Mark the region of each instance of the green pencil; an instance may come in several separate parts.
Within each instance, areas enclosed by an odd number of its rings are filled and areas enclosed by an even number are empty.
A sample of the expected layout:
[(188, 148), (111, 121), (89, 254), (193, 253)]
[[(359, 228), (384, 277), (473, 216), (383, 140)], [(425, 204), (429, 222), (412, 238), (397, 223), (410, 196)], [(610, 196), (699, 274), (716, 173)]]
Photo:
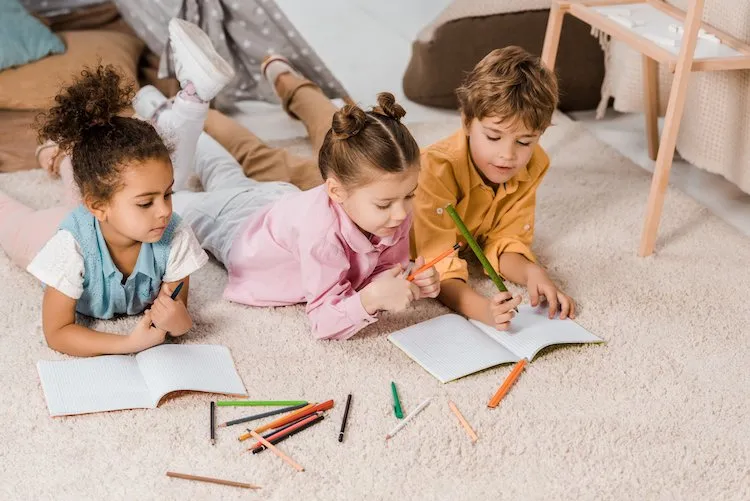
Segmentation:
[(286, 406), (307, 405), (308, 401), (258, 401), (248, 400), (230, 401), (228, 400), (222, 401), (221, 400), (216, 402), (217, 407), (218, 406)]
[(395, 416), (399, 419), (403, 419), (403, 413), (398, 395), (396, 387), (395, 382), (391, 382), (391, 386), (394, 403), (394, 412)]
[(463, 222), (453, 206), (450, 203), (445, 209), (453, 220), (459, 230), (466, 240), (472, 250), (481, 263), (486, 272), (496, 286), (499, 291), (503, 292), (507, 292), (507, 289), (503, 281), (494, 269), (490, 264), (485, 255)]

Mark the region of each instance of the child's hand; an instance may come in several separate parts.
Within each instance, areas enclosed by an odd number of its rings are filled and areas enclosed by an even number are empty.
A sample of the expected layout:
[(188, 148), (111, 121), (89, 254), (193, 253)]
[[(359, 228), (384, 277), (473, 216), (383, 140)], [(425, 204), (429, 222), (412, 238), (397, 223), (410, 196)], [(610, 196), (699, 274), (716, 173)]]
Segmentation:
[(514, 309), (521, 303), (521, 296), (512, 296), (510, 292), (499, 292), (491, 298), (489, 307), (490, 311), (490, 317), (492, 321), (492, 325), (498, 330), (504, 331), (509, 329), (511, 320), (515, 315)]
[(172, 292), (168, 286), (164, 283), (157, 298), (154, 302), (151, 308), (151, 315), (156, 326), (168, 332), (173, 336), (179, 336), (185, 334), (192, 326), (192, 320), (183, 302), (178, 299), (172, 300), (170, 296)]
[(152, 326), (153, 318), (150, 310), (146, 310), (144, 314), (128, 337), (128, 343), (130, 351), (135, 352), (139, 352), (165, 342), (166, 331)]
[(412, 302), (420, 297), (420, 290), (418, 286), (413, 283), (408, 281), (401, 275), (403, 271), (402, 266), (398, 265), (380, 274), (378, 278), (363, 289), (360, 293), (360, 298), (365, 309), (370, 315), (382, 310), (397, 312), (405, 310)]
[[(440, 292), (440, 282), (439, 275), (434, 265), (420, 274), (416, 275), (412, 282), (418, 287), (420, 292), (418, 298), (436, 298)], [(418, 269), (423, 266), (424, 266), (425, 260), (421, 255), (415, 260), (414, 269)]]
[(527, 286), (530, 298), (531, 305), (535, 307), (546, 298), (549, 304), (549, 318), (553, 319), (559, 310), (560, 312), (560, 319), (575, 318), (575, 301), (557, 288), (555, 284), (551, 281), (544, 269), (536, 265), (532, 265), (528, 272), (528, 279)]

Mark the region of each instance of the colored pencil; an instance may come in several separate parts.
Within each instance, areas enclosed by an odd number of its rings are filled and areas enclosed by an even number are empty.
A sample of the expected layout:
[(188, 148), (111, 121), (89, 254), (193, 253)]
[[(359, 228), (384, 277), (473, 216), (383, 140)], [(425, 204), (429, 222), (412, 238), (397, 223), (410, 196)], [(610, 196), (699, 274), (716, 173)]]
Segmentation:
[(500, 402), (508, 392), (520, 375), (524, 368), (527, 362), (525, 358), (518, 361), (514, 366), (512, 370), (488, 404), (489, 409), (497, 407)]
[[(315, 414), (310, 416), (309, 416), (293, 426), (286, 428), (281, 431), (275, 433), (270, 437), (263, 437), (274, 445), (318, 423), (324, 419), (323, 414)], [(247, 450), (251, 450), (253, 454), (257, 454), (267, 449), (264, 445), (256, 443), (254, 447)]]
[(461, 413), (453, 402), (449, 400), (448, 404), (450, 408), (466, 431), (470, 438), (472, 443), (474, 443), (478, 440), (478, 436)]
[(286, 407), (262, 413), (256, 414), (249, 416), (225, 422), (218, 425), (218, 427), (226, 427), (242, 423), (275, 415), (293, 411), (301, 408), (307, 405), (306, 403), (288, 407)]
[(222, 401), (218, 401), (216, 405), (221, 406), (266, 406), (270, 407), (275, 406), (287, 406), (306, 405), (309, 403), (305, 401), (257, 401), (245, 400), (233, 401), (226, 400)]
[(171, 296), (170, 296), (172, 300), (176, 300), (180, 292), (183, 287), (184, 284), (184, 280), (182, 283), (181, 281), (172, 293)]
[(462, 243), (455, 243), (454, 246), (446, 250), (435, 258), (418, 269), (410, 274), (407, 278), (408, 281), (413, 281), (416, 277), (418, 275), (433, 266), (440, 261), (461, 248)]
[[(268, 432), (262, 435), (264, 439), (268, 439), (274, 435), (287, 429), (309, 418), (311, 416), (306, 416), (298, 419), (277, 429)], [(251, 428), (246, 428), (248, 433), (253, 430), (249, 429)]]
[[(315, 411), (311, 410), (315, 407), (315, 404), (308, 404), (300, 409), (261, 426), (255, 429), (256, 433), (261, 433), (270, 429), (276, 429), (308, 415)], [(239, 436), (238, 440), (243, 441), (251, 437), (250, 431), (248, 428), (247, 432)]]
[[(310, 404), (288, 415), (266, 424), (254, 430), (255, 432), (260, 433), (270, 429), (277, 429), (291, 422), (316, 412), (328, 410), (332, 408), (334, 404), (333, 399), (319, 404)], [(252, 436), (250, 433), (240, 435), (239, 440), (242, 441), (247, 439)]]
[(252, 437), (256, 439), (261, 443), (267, 448), (273, 452), (280, 458), (291, 466), (299, 472), (303, 472), (304, 468), (269, 442), (255, 431), (251, 431), (250, 433)]
[(480, 247), (465, 225), (453, 206), (449, 204), (445, 209), (448, 213), (474, 253), (497, 288), (502, 292), (506, 292), (507, 289), (502, 280), (494, 269), (490, 264)]
[(168, 477), (175, 478), (199, 481), (218, 484), (238, 487), (252, 489), (259, 489), (262, 487), (252, 484), (244, 483), (220, 479), (179, 473), (169, 471), (165, 473)]
[(399, 431), (412, 419), (424, 409), (432, 401), (432, 396), (423, 402), (409, 414), (395, 427), (386, 435), (386, 440), (389, 440), (391, 438)]
[(210, 405), (210, 437), (211, 445), (215, 445), (215, 402), (211, 400)]
[(395, 416), (399, 419), (403, 419), (403, 411), (401, 406), (400, 401), (396, 387), (395, 382), (391, 382), (391, 386), (392, 394), (394, 402), (394, 412)]
[(344, 414), (342, 420), (340, 431), (338, 437), (338, 441), (343, 443), (344, 434), (347, 422), (352, 396), (351, 394), (348, 394), (345, 406)]

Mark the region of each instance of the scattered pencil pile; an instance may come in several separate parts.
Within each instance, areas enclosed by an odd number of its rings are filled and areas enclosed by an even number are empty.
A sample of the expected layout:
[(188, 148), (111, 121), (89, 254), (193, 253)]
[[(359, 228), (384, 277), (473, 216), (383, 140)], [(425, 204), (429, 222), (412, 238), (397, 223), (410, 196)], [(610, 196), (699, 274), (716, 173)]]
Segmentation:
[[(333, 408), (335, 402), (331, 400), (320, 403), (310, 403), (306, 401), (274, 401), (239, 400), (210, 402), (210, 444), (215, 445), (215, 430), (272, 416), (282, 415), (267, 423), (240, 435), (237, 440), (242, 441), (252, 438), (256, 440), (247, 450), (257, 455), (265, 450), (270, 450), (297, 471), (305, 471), (302, 466), (276, 447), (278, 443), (324, 420), (325, 412)], [(432, 402), (432, 396), (426, 399), (405, 417), (395, 382), (391, 382), (391, 391), (393, 399), (393, 412), (399, 423), (384, 437), (388, 441), (416, 416)], [(216, 425), (215, 408), (228, 406), (279, 407), (279, 408), (224, 422)], [(488, 404), (488, 408), (495, 408), (511, 388), (525, 368), (527, 360), (523, 359), (517, 363)], [(167, 476), (191, 480), (221, 484), (244, 488), (259, 489), (257, 485), (172, 472), (167, 472)], [(453, 402), (449, 400), (448, 405), (473, 444), (478, 440), (477, 434)], [(353, 395), (348, 394), (338, 437), (339, 442), (343, 441)]]

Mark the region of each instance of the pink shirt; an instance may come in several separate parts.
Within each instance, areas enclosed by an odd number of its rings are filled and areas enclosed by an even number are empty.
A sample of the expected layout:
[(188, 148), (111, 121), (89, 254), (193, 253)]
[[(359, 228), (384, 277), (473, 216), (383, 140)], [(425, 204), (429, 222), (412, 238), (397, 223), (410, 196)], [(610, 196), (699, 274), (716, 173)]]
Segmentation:
[(373, 236), (369, 238), (355, 225), (339, 205), (331, 201), (323, 185), (311, 190), (289, 195), (250, 216), (233, 242), (227, 265), (229, 280), (223, 296), (228, 300), (254, 306), (275, 306), (307, 303), (306, 311), (311, 322), (313, 335), (320, 339), (347, 339), (365, 326), (378, 320), (364, 309), (358, 291), (370, 283), (375, 276), (399, 263), (405, 267), (409, 259), (409, 234), (411, 216), (401, 224), (393, 235), (381, 238)]

